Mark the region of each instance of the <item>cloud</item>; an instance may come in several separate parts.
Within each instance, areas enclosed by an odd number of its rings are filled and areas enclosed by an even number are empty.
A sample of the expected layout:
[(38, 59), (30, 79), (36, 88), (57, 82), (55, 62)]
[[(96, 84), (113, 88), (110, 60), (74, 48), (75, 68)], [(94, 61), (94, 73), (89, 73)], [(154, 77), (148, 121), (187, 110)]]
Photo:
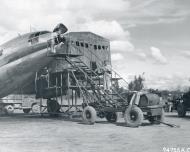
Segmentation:
[(128, 18), (128, 23), (139, 24), (150, 24), (167, 23), (165, 24), (181, 21), (188, 17), (190, 13), (189, 8), (186, 6), (190, 4), (188, 2), (180, 3), (178, 1), (170, 0), (165, 1), (153, 0), (142, 1), (140, 0), (135, 0), (130, 3), (130, 7), (127, 11), (126, 15), (124, 16)]
[[(120, 12), (126, 10), (130, 5), (129, 1), (117, 0), (118, 1), (112, 0), (98, 0), (94, 1), (82, 0), (78, 1), (74, 0), (70, 0), (69, 6), (68, 6), (71, 11), (75, 11), (79, 9), (80, 9), (80, 12), (88, 12), (93, 15), (100, 14), (103, 16), (105, 15), (103, 14), (114, 12)], [(86, 15), (88, 15), (87, 13)]]
[(145, 50), (140, 49), (136, 49), (135, 55), (139, 58), (137, 59), (143, 60), (143, 61), (147, 59), (147, 54), (143, 51)]
[(111, 57), (112, 61), (119, 61), (123, 59), (124, 57), (122, 54), (118, 53), (114, 53), (110, 55), (112, 56)]
[(133, 44), (129, 41), (130, 37), (130, 35), (129, 31), (124, 31), (124, 30), (118, 22), (114, 20), (112, 21), (98, 20), (100, 21), (92, 21), (82, 24), (77, 28), (76, 29), (80, 31), (90, 31), (99, 35), (104, 36), (104, 37), (109, 39), (110, 41), (111, 51), (116, 52), (130, 52), (134, 51), (135, 48)]
[(153, 60), (154, 58), (156, 62), (162, 64), (166, 64), (167, 63), (167, 59), (163, 56), (160, 50), (161, 49), (159, 49), (155, 47), (150, 47), (152, 58), (153, 56)]
[[(79, 31), (77, 30), (91, 31), (98, 34), (103, 36), (111, 40), (111, 41), (116, 40), (128, 40), (129, 35), (130, 35), (128, 31), (124, 31), (119, 22), (112, 17), (113, 14), (118, 14), (126, 10), (130, 6), (128, 1), (118, 0), (119, 1), (111, 0), (103, 0), (105, 1), (99, 0), (95, 1), (81, 0), (76, 2), (75, 0), (56, 0), (53, 2), (50, 0), (39, 0), (41, 1), (33, 0), (14, 0), (14, 2), (10, 2), (6, 0), (1, 0), (0, 10), (0, 14), (6, 14), (6, 17), (3, 15), (0, 16), (0, 31), (2, 38), (6, 32), (8, 37), (12, 38), (12, 33), (14, 33), (16, 37), (18, 33), (24, 33), (29, 32), (31, 26), (38, 30), (51, 30), (60, 22), (62, 22), (68, 27), (69, 31)], [(0, 38), (0, 43), (4, 42), (4, 40)], [(110, 16), (111, 18), (107, 18), (104, 16)]]
[(92, 21), (82, 24), (80, 24), (78, 28), (75, 29), (79, 30), (82, 31), (82, 30), (94, 32), (95, 33), (103, 36), (107, 38), (112, 41), (113, 40), (124, 40), (128, 38), (130, 34), (129, 33), (128, 31), (124, 31), (120, 24), (116, 21), (115, 20), (111, 21), (99, 20), (97, 21)]
[(130, 52), (134, 51), (134, 46), (131, 42), (127, 40), (123, 41), (118, 41), (120, 40), (116, 41), (118, 40), (114, 41), (111, 41), (111, 50), (114, 52)]
[(182, 55), (187, 58), (190, 58), (190, 50), (184, 50), (186, 51), (182, 51)]
[[(5, 0), (1, 0), (0, 11), (1, 16), (0, 17), (0, 43), (4, 42), (18, 35), (18, 33), (22, 34), (30, 31), (30, 25), (37, 30), (51, 30), (60, 22), (64, 23), (68, 27), (69, 31), (90, 31), (110, 39), (111, 48), (113, 61), (119, 61), (117, 65), (119, 70), (124, 70), (127, 65), (131, 67), (122, 72), (124, 76), (131, 72), (137, 74), (140, 70), (142, 73), (142, 63), (144, 66), (145, 72), (152, 72), (151, 70), (156, 65), (148, 65), (144, 60), (149, 60), (150, 56), (158, 63), (165, 64), (168, 62), (166, 58), (158, 48), (154, 47), (150, 48), (151, 52), (150, 55), (145, 50), (140, 51), (135, 47), (141, 47), (146, 48), (148, 44), (144, 42), (141, 46), (142, 41), (138, 41), (135, 36), (131, 38), (130, 31), (134, 33), (135, 29), (137, 29), (139, 25), (146, 24), (169, 23), (177, 22), (187, 17), (189, 13), (188, 5), (184, 6), (185, 2), (181, 3), (173, 0), (162, 1), (156, 0), (148, 0), (144, 1), (140, 0), (88, 0), (46, 0), (17, 0), (11, 1)], [(169, 80), (156, 78), (158, 87), (160, 82), (163, 86), (165, 82), (167, 85)], [(190, 55), (189, 51), (184, 51), (182, 56), (189, 57)], [(170, 73), (175, 68), (171, 67)], [(133, 42), (139, 45), (139, 46), (134, 45)], [(182, 65), (187, 65), (189, 62), (186, 63)], [(125, 60), (127, 56), (129, 60)], [(155, 83), (153, 79), (151, 83)], [(128, 31), (123, 29), (130, 29)], [(136, 63), (133, 61), (136, 59)]]
[(116, 52), (130, 52), (134, 50), (134, 45), (129, 41), (130, 37), (130, 35), (129, 31), (124, 31), (124, 30), (118, 22), (114, 20), (112, 21), (98, 20), (100, 21), (91, 21), (80, 25), (76, 30), (83, 31), (90, 31), (97, 34), (105, 37), (106, 38), (110, 40), (111, 51)]
[(146, 76), (145, 81), (147, 87), (150, 88), (158, 89), (163, 90), (167, 89), (172, 90), (180, 89), (182, 91), (187, 90), (185, 89), (189, 88), (190, 84), (189, 77), (182, 73), (176, 73), (172, 74), (165, 74), (161, 76), (155, 75), (151, 74), (153, 75)]
[(29, 28), (30, 25), (34, 25), (39, 28), (42, 27), (49, 28), (53, 28), (54, 24), (61, 21), (70, 27), (82, 22), (82, 23), (89, 22), (90, 20), (94, 21), (101, 20), (110, 20), (108, 21), (116, 20), (123, 24), (127, 26), (134, 25), (142, 23), (166, 22), (170, 20), (177, 20), (186, 17), (190, 12), (183, 4), (179, 5), (171, 0), (164, 2), (156, 0), (149, 0), (145, 1), (139, 0), (132, 1), (128, 0), (98, 0), (94, 1), (82, 0), (77, 1), (75, 0), (53, 0), (55, 1), (47, 0), (14, 0), (14, 2), (5, 0), (1, 0), (0, 11), (1, 14), (6, 14), (6, 17), (3, 15), (0, 16), (0, 22), (2, 26), (9, 30), (16, 30), (19, 32), (26, 32)]
[(144, 59), (148, 56), (144, 53), (144, 52), (140, 52), (136, 54), (141, 58)]

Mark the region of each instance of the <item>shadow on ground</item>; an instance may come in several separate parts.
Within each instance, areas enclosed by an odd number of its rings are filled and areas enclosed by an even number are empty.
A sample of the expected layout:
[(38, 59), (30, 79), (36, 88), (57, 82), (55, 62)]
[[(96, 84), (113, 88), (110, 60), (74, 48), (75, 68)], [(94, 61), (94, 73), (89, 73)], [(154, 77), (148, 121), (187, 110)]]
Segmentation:
[(184, 119), (189, 120), (190, 119), (190, 115), (187, 114), (185, 117), (179, 117), (177, 114), (173, 113), (167, 114), (166, 112), (165, 117), (166, 117), (180, 119)]

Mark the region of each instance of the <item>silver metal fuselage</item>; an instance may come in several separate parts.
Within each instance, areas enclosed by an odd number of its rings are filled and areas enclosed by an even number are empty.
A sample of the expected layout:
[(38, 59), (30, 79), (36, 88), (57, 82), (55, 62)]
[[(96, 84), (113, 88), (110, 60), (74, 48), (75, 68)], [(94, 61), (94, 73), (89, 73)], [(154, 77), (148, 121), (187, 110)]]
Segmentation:
[(36, 43), (35, 41), (31, 41), (30, 37), (32, 33), (29, 33), (11, 40), (4, 44), (0, 46), (1, 50), (0, 59), (0, 98), (4, 97), (10, 94), (20, 87), (28, 84), (34, 81), (36, 72), (38, 71), (47, 65), (51, 62), (52, 58), (48, 57), (47, 58), (48, 49), (47, 51), (48, 42), (52, 37), (52, 33), (49, 32), (38, 36)]

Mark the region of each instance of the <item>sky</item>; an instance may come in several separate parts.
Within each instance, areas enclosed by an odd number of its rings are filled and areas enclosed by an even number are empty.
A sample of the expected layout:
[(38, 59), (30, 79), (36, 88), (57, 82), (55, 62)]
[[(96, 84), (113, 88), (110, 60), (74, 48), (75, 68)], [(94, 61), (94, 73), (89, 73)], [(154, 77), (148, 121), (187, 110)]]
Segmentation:
[(129, 82), (133, 79), (135, 75), (142, 75), (145, 79), (145, 87), (164, 90), (165, 89), (175, 90), (176, 89), (183, 89), (190, 86), (190, 31), (190, 0), (105, 0), (16, 0), (12, 1), (8, 0), (0, 0), (0, 44), (1, 44), (16, 36), (29, 32), (32, 30), (52, 30), (59, 23), (63, 23), (68, 27), (69, 31), (90, 31), (110, 39), (112, 63), (113, 68), (125, 78)]

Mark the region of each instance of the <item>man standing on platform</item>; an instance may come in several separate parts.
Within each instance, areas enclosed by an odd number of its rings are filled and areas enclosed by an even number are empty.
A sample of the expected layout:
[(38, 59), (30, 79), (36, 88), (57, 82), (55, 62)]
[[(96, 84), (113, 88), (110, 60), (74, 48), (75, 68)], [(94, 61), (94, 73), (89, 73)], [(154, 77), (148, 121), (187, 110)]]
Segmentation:
[(104, 85), (104, 90), (110, 92), (111, 90), (111, 84), (112, 86), (111, 81), (111, 66), (108, 61), (104, 61), (104, 67), (101, 69), (103, 69), (103, 73)]

